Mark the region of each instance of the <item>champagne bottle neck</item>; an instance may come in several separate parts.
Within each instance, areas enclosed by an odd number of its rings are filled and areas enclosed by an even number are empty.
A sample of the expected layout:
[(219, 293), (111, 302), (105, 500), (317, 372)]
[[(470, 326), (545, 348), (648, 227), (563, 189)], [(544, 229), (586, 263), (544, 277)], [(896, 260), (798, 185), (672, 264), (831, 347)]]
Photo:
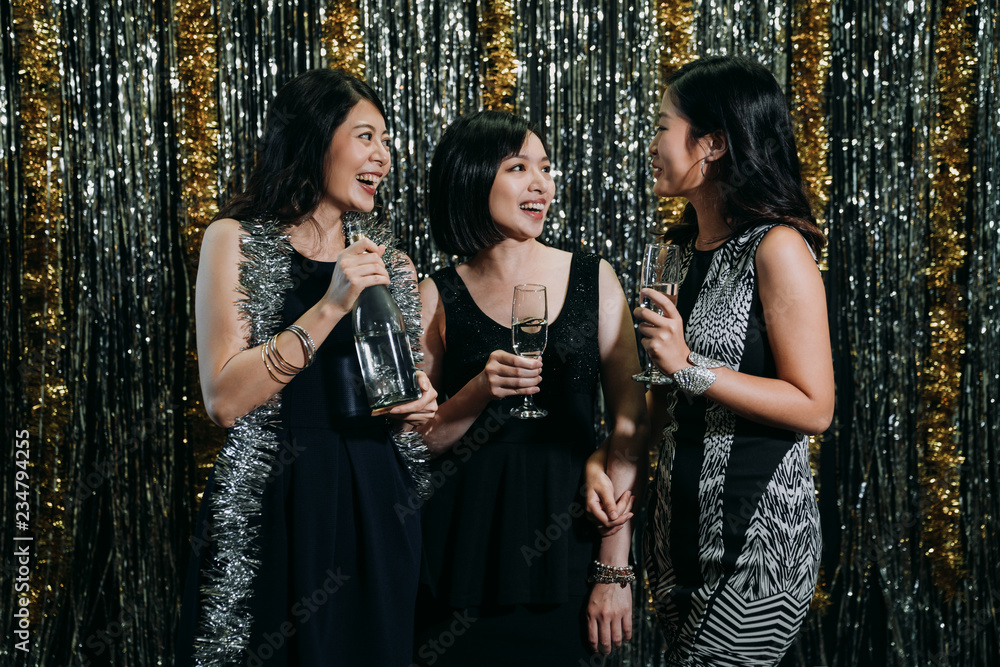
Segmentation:
[(352, 244), (363, 238), (367, 238), (361, 223), (360, 215), (354, 212), (346, 212), (343, 217), (344, 232), (348, 245)]
[(345, 236), (349, 245), (353, 244), (362, 239), (367, 238), (367, 236), (356, 223), (351, 223), (346, 225), (345, 226)]

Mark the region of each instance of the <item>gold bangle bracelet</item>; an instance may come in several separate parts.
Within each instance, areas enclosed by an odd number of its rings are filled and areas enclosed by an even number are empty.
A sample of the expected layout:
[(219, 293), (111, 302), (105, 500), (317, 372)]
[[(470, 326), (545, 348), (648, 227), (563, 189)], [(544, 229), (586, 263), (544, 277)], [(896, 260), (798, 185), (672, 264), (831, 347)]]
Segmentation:
[(265, 353), (265, 350), (267, 346), (267, 343), (265, 343), (260, 346), (261, 348), (261, 355), (262, 361), (268, 373), (272, 379), (276, 382), (284, 385), (288, 383), (288, 381), (283, 381), (276, 377), (268, 363)]
[(277, 347), (276, 339), (279, 334), (275, 334), (267, 343), (267, 356), (277, 372), (289, 377), (294, 376), (307, 366), (298, 367), (288, 362), (280, 353)]

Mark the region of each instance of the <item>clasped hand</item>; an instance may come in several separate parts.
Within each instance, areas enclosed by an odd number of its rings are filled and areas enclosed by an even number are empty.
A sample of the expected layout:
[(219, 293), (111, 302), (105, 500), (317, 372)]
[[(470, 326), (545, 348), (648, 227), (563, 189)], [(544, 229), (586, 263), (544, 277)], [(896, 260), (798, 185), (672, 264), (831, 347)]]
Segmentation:
[(643, 298), (647, 298), (663, 311), (663, 315), (641, 306), (634, 309), (633, 314), (639, 324), (638, 328), (643, 337), (641, 343), (647, 354), (656, 366), (669, 375), (688, 365), (687, 358), (691, 352), (684, 338), (684, 322), (673, 302), (665, 295), (653, 289), (644, 288), (639, 295)]
[(607, 537), (620, 531), (633, 516), (634, 495), (627, 489), (616, 499), (613, 483), (607, 473), (607, 450), (602, 445), (589, 457), (585, 467), (585, 506), (588, 517), (597, 524), (597, 530), (602, 537)]

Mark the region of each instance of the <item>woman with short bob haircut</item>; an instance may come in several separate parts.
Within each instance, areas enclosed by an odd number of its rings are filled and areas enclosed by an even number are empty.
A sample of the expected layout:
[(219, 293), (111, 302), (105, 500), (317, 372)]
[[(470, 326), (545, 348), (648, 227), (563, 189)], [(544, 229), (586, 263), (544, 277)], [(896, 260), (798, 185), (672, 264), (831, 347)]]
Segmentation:
[[(647, 395), (654, 432), (664, 434), (649, 502), (645, 561), (655, 609), (668, 639), (667, 665), (776, 665), (789, 648), (809, 608), (817, 580), (821, 547), (819, 516), (810, 468), (807, 435), (823, 432), (831, 422), (834, 405), (833, 367), (823, 284), (814, 255), (825, 245), (804, 193), (787, 101), (774, 77), (763, 66), (742, 58), (708, 57), (686, 65), (669, 77), (650, 146), (655, 195), (686, 197), (683, 223), (665, 235), (681, 247), (684, 272), (676, 301), (652, 289), (642, 291), (663, 314), (645, 307), (634, 310), (648, 355), (673, 383), (654, 387)], [(588, 466), (588, 484), (611, 506), (615, 498), (599, 490), (612, 486), (597, 464)], [(614, 524), (599, 510), (594, 515), (607, 526)]]
[(364, 238), (348, 246), (344, 234), (344, 218), (374, 209), (376, 192), (392, 165), (384, 108), (369, 85), (345, 73), (326, 69), (302, 73), (283, 86), (270, 106), (255, 164), (244, 191), (232, 199), (205, 231), (197, 277), (196, 308), (198, 356), (202, 390), (208, 416), (229, 432), (207, 484), (195, 533), (179, 625), (176, 664), (327, 665), (409, 665), (420, 548), (419, 519), (400, 520), (394, 508), (409, 501), (415, 484), (405, 460), (413, 437), (400, 435), (427, 420), (436, 410), (436, 393), (421, 372), (422, 399), (395, 408), (392, 422), (372, 412), (363, 388), (350, 311), (360, 292), (371, 285), (390, 285), (400, 294), (416, 290), (412, 264), (387, 235), (385, 246)]
[[(435, 195), (430, 197), (429, 214), (434, 241), (440, 249), (449, 254), (468, 257), (503, 240), (504, 236), (497, 228), (489, 209), (489, 196), (500, 164), (506, 157), (518, 154), (527, 131), (533, 133), (545, 147), (544, 138), (535, 126), (514, 115), (484, 113), (467, 122), (475, 125), (475, 132), (465, 131), (461, 141), (442, 141), (435, 151), (429, 176), (429, 190)], [(465, 126), (459, 123), (452, 132), (452, 137)]]
[[(430, 220), (435, 240), (444, 251), (465, 256), (461, 264), (438, 271), (422, 282), (425, 370), (446, 397), (434, 419), (419, 427), (433, 456), (432, 475), (440, 484), (423, 508), (424, 570), (418, 606), (415, 661), (430, 665), (563, 665), (588, 663), (591, 651), (608, 652), (631, 635), (631, 589), (627, 582), (630, 530), (620, 530), (603, 539), (583, 517), (586, 499), (581, 493), (584, 465), (597, 446), (594, 409), (598, 381), (604, 391), (610, 428), (607, 446), (618, 455), (634, 461), (642, 455), (648, 428), (641, 387), (629, 378), (638, 368), (638, 356), (627, 303), (612, 267), (596, 255), (565, 252), (539, 242), (554, 193), (549, 156), (538, 130), (523, 119), (503, 112), (485, 111), (459, 117), (445, 132), (434, 154), (430, 176)], [(541, 360), (513, 354), (511, 325), (513, 287), (527, 282), (546, 286), (548, 302), (548, 342)], [(588, 567), (597, 558), (624, 581), (596, 583), (588, 591)], [(510, 416), (527, 394), (549, 415), (524, 421)], [(458, 618), (469, 620), (447, 651), (435, 651), (436, 641)], [(634, 467), (612, 477), (622, 489), (632, 489), (639, 475)], [(631, 517), (631, 491), (621, 491), (614, 504), (626, 521)]]

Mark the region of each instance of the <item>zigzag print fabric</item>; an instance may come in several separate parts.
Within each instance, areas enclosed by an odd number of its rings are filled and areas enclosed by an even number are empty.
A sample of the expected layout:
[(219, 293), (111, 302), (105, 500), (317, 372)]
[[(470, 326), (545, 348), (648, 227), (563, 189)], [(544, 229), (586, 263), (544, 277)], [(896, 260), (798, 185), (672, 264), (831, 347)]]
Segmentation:
[[(777, 664), (794, 639), (809, 608), (818, 575), (821, 541), (818, 509), (808, 459), (807, 437), (747, 421), (708, 399), (671, 396), (675, 421), (665, 430), (648, 510), (645, 561), (656, 612), (668, 644), (667, 666), (761, 666)], [(685, 248), (685, 272), (677, 306), (685, 321), (685, 335), (690, 349), (725, 363), (730, 369), (765, 377), (776, 377), (756, 281), (755, 253), (770, 226), (753, 229), (710, 252)]]

